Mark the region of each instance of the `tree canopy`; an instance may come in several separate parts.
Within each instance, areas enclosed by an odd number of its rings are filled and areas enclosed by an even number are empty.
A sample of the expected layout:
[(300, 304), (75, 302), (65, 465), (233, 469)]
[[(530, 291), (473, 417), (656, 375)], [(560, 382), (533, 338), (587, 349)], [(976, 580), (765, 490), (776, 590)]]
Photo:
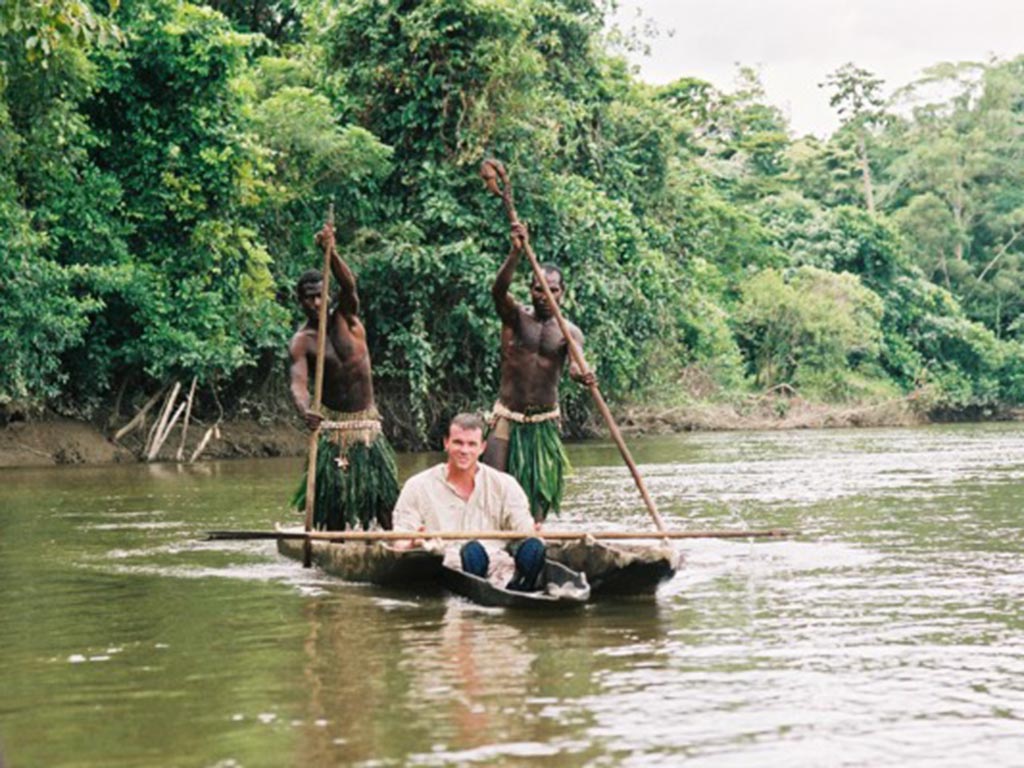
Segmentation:
[[(496, 390), (499, 325), (487, 290), (508, 247), (508, 223), (477, 177), (480, 160), (495, 155), (506, 163), (537, 252), (566, 272), (567, 313), (585, 331), (588, 355), (612, 401), (686, 398), (695, 372), (721, 398), (784, 384), (825, 401), (925, 392), (931, 408), (959, 408), (1019, 403), (1024, 394), (1021, 336), (1024, 331), (1024, 59), (936, 66), (886, 100), (878, 77), (850, 63), (824, 81), (844, 122), (830, 138), (794, 137), (781, 112), (767, 103), (755, 70), (741, 67), (732, 92), (688, 76), (656, 88), (638, 81), (604, 29), (607, 3), (597, 0), (301, 0), (230, 2), (47, 0), (3, 5), (0, 29), (0, 410), (5, 415), (48, 408), (87, 416), (150, 393), (169, 379), (196, 376), (206, 392), (226, 400), (283, 399), (287, 337), (298, 318), (292, 298), (295, 277), (318, 261), (312, 239), (330, 202), (336, 205), (340, 245), (359, 279), (379, 396), (389, 430), (406, 447), (420, 446), (452, 411), (489, 406)], [(564, 388), (570, 429), (582, 425), (588, 405), (579, 390)]]

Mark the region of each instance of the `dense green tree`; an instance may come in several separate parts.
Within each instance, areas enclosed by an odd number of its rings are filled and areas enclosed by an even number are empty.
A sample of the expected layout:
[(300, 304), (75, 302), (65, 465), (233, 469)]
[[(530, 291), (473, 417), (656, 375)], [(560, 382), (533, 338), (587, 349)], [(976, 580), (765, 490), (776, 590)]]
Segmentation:
[(239, 30), (254, 33), (260, 33), (272, 42), (279, 44), (293, 42), (300, 38), (302, 31), (303, 14), (300, 0), (211, 0), (207, 4), (233, 21)]
[(882, 301), (853, 275), (844, 272), (836, 273), (806, 266), (794, 271), (788, 278), (776, 270), (768, 269), (750, 278), (743, 286), (743, 297), (734, 316), (739, 336), (759, 385), (766, 387), (789, 384), (810, 394), (832, 400), (862, 393), (856, 391), (856, 379), (866, 371), (878, 376), (873, 367), (880, 350)]
[[(358, 274), (380, 398), (390, 428), (404, 446), (424, 446), (453, 409), (487, 407), (496, 388), (498, 325), (487, 289), (508, 248), (508, 225), (498, 201), (484, 192), (476, 172), (484, 156), (505, 160), (537, 253), (566, 270), (568, 314), (584, 329), (589, 356), (610, 399), (686, 400), (691, 382), (724, 397), (785, 383), (820, 399), (874, 397), (900, 389), (930, 407), (961, 409), (1020, 402), (1024, 395), (1024, 141), (1024, 59), (937, 67), (899, 93), (908, 108), (889, 112), (876, 77), (850, 63), (830, 75), (827, 84), (844, 123), (829, 139), (792, 139), (783, 115), (767, 102), (755, 70), (742, 67), (731, 91), (688, 76), (658, 88), (641, 84), (605, 37), (605, 0), (267, 0), (231, 2), (41, 0), (0, 5), (0, 414), (47, 406), (84, 413), (150, 392), (169, 379), (195, 376), (231, 399), (273, 396), (265, 382), (282, 381), (294, 277), (320, 261), (310, 239), (333, 202), (341, 246)], [(588, 421), (586, 393), (567, 383), (564, 392), (570, 430)], [(526, 267), (514, 287), (525, 300)]]
[(114, 362), (127, 376), (141, 367), (152, 378), (194, 374), (207, 381), (231, 374), (254, 360), (262, 347), (282, 343), (281, 312), (275, 309), (269, 255), (247, 213), (252, 198), (259, 194), (260, 161), (244, 128), (242, 98), (232, 80), (245, 65), (250, 38), (231, 29), (224, 17), (210, 9), (185, 3), (155, 1), (132, 9), (123, 19), (128, 45), (107, 51), (101, 63), (102, 81), (85, 108), (99, 143), (93, 154), (96, 163), (118, 178), (123, 191), (123, 216), (132, 228), (127, 238), (135, 268), (130, 294), (120, 297), (129, 311), (109, 319), (119, 357)]
[(5, 3), (0, 11), (0, 281), (0, 317), (3, 363), (0, 373), (0, 411), (18, 411), (66, 401), (82, 393), (68, 357), (86, 340), (91, 321), (104, 304), (98, 293), (121, 277), (116, 267), (102, 268), (100, 254), (108, 254), (115, 265), (124, 254), (123, 231), (115, 216), (119, 197), (116, 181), (91, 164), (88, 152), (96, 143), (78, 109), (94, 85), (96, 74), (86, 55), (94, 46), (115, 43), (121, 38), (118, 28), (87, 4), (73, 0), (55, 0), (39, 3)]
[(268, 247), (275, 257), (275, 273), (287, 283), (310, 264), (311, 233), (317, 229), (331, 203), (336, 209), (336, 227), (344, 241), (361, 227), (378, 223), (382, 184), (391, 170), (392, 150), (361, 126), (340, 124), (326, 95), (317, 91), (301, 67), (289, 67), (286, 59), (261, 58), (251, 80), (257, 93), (250, 106), (250, 123), (263, 151), (259, 169), (261, 186), (253, 209)]
[[(912, 125), (894, 139), (903, 152), (892, 164), (891, 211), (910, 243), (911, 251), (928, 276), (956, 294), (970, 315), (1003, 336), (1024, 309), (1020, 293), (1024, 286), (1024, 151), (1020, 142), (1024, 131), (1024, 86), (1020, 85), (1024, 62), (1018, 61), (991, 65), (974, 64), (936, 65), (920, 80), (903, 89), (905, 99), (919, 94)], [(939, 101), (929, 100), (923, 94), (937, 91), (945, 96)]]
[[(70, 50), (84, 50), (94, 42), (102, 44), (121, 38), (119, 30), (109, 17), (93, 8), (100, 3), (90, 3), (83, 0), (37, 0), (30, 2), (8, 1), (0, 5), (0, 36), (3, 40), (4, 56), (0, 62), (5, 66), (11, 61), (23, 58), (43, 69), (48, 68), (54, 56)], [(112, 14), (118, 10), (120, 0), (107, 0), (107, 11)]]

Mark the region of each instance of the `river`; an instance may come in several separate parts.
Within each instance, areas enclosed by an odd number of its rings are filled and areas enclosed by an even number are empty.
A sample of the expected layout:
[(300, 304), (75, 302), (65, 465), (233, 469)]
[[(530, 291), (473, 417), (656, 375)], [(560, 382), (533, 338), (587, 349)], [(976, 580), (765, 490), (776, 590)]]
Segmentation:
[[(1024, 532), (1024, 434), (1018, 424), (910, 429), (692, 434), (634, 441), (633, 452), (666, 521), (677, 528), (786, 527), (802, 533), (786, 541), (691, 539), (680, 544), (686, 565), (652, 600), (596, 603), (577, 615), (541, 617), (476, 607), (454, 597), (416, 596), (339, 582), (280, 558), (271, 542), (201, 542), (207, 529), (264, 528), (289, 517), (282, 509), (302, 467), (296, 459), (0, 471), (0, 764), (9, 768), (187, 766), (203, 767), (528, 765), (533, 766), (1024, 766)], [(613, 445), (588, 443), (569, 447), (575, 466), (560, 526), (651, 526)], [(400, 456), (403, 476), (429, 465), (437, 456)]]

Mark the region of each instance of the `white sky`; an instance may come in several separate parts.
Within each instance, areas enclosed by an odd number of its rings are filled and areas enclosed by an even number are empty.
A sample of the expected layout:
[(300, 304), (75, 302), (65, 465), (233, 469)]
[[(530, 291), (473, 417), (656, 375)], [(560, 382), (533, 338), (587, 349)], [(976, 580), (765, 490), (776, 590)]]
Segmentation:
[(833, 130), (837, 121), (828, 103), (827, 90), (816, 87), (830, 73), (849, 60), (885, 79), (885, 93), (914, 80), (924, 68), (943, 61), (988, 60), (992, 55), (1010, 59), (1024, 52), (1024, 0), (738, 0), (619, 0), (618, 21), (622, 27), (643, 26), (643, 19), (654, 23), (660, 34), (649, 42), (651, 56), (631, 55), (644, 82), (663, 84), (682, 76), (700, 77), (727, 91), (733, 88), (737, 62), (759, 69), (769, 102), (783, 109), (795, 134), (813, 133), (824, 136)]

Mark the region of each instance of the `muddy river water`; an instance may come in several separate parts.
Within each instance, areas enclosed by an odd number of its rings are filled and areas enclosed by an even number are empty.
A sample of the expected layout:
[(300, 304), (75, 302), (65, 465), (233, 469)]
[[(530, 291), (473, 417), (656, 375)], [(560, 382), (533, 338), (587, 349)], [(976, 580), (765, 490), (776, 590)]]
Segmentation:
[[(201, 542), (208, 528), (266, 528), (289, 517), (283, 508), (302, 468), (297, 459), (209, 463), (191, 467), (141, 465), (0, 471), (0, 764), (7, 768), (151, 766), (676, 766), (1024, 766), (1024, 429), (1019, 425), (966, 425), (917, 429), (695, 434), (632, 441), (634, 454), (665, 519), (677, 528), (787, 527), (802, 533), (786, 541), (698, 539), (679, 543), (686, 565), (652, 600), (599, 603), (571, 616), (537, 616), (480, 608), (453, 597), (414, 595), (339, 582), (279, 557), (272, 542)], [(594, 441), (569, 447), (575, 467), (559, 527), (651, 527), (614, 446)], [(400, 456), (403, 477), (436, 461), (437, 455)]]

